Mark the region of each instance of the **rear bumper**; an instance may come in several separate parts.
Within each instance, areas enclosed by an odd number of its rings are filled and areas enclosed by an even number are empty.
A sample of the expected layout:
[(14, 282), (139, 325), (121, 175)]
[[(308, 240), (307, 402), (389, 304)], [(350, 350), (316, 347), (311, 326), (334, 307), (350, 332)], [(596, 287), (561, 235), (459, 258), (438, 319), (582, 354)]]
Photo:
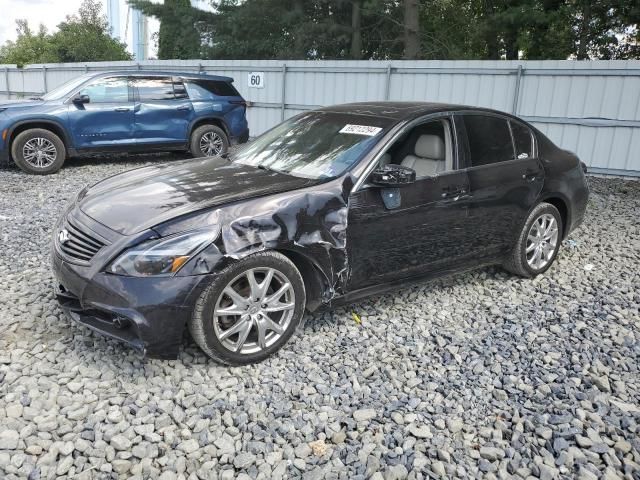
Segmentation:
[(177, 357), (182, 340), (185, 325), (190, 317), (196, 299), (201, 291), (200, 287), (207, 284), (208, 275), (198, 276), (144, 278), (125, 277), (98, 272), (92, 279), (87, 276), (88, 269), (65, 261), (53, 251), (52, 256), (53, 271), (56, 279), (55, 291), (56, 297), (63, 311), (73, 320), (97, 332), (124, 342), (152, 358), (173, 359)]
[(239, 135), (231, 139), (231, 143), (234, 144), (242, 144), (247, 142), (249, 138), (250, 133), (248, 127), (246, 130)]
[(0, 147), (0, 164), (5, 164), (9, 163), (10, 157), (9, 153), (5, 146), (1, 146), (3, 147)]

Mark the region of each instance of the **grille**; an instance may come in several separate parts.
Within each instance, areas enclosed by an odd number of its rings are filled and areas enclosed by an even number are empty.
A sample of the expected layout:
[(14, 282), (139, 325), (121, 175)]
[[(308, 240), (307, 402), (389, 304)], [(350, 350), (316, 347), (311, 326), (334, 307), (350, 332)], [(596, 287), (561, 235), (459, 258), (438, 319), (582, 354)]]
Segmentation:
[(82, 231), (80, 227), (67, 221), (64, 226), (68, 233), (68, 238), (65, 242), (57, 241), (61, 252), (71, 258), (85, 262), (89, 262), (105, 244), (90, 234)]

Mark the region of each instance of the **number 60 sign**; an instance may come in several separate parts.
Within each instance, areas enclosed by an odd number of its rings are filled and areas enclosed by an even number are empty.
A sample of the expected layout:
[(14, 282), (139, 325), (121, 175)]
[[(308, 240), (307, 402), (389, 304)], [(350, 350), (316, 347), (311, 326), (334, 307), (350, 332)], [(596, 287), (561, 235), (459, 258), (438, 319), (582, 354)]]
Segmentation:
[(253, 88), (264, 88), (264, 72), (252, 72), (248, 74), (248, 87)]

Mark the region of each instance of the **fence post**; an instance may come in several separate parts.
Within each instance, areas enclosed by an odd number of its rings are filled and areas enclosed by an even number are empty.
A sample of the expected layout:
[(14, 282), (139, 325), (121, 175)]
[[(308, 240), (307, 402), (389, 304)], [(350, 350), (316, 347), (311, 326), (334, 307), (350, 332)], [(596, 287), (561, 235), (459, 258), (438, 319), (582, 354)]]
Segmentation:
[(84, 68), (85, 73), (88, 73), (88, 65), (86, 64), (85, 63)]
[(43, 65), (43, 75), (44, 89), (44, 93), (46, 93), (48, 92), (47, 79), (47, 67)]
[(202, 63), (199, 63), (198, 66), (198, 73), (202, 73), (203, 69), (203, 67)]
[(11, 92), (9, 84), (9, 71), (8, 67), (5, 67), (4, 70), (5, 75), (6, 91), (7, 95), (7, 99), (11, 99)]
[(392, 69), (391, 63), (387, 65), (386, 73), (385, 94), (385, 100), (389, 101), (390, 95), (390, 85)]
[(514, 95), (512, 105), (511, 113), (515, 115), (517, 114), (519, 100), (521, 84), (523, 70), (522, 64), (519, 64), (516, 74), (516, 81), (514, 91)]
[(285, 105), (286, 85), (286, 76), (287, 68), (286, 63), (283, 63), (281, 71), (281, 121), (284, 121), (285, 117)]

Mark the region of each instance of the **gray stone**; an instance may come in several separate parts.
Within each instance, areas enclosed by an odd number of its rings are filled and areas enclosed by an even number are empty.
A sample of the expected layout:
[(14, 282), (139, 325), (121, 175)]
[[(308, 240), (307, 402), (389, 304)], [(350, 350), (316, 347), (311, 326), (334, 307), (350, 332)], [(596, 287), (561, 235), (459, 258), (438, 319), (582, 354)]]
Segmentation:
[(376, 417), (376, 411), (373, 409), (362, 409), (354, 411), (353, 416), (353, 417), (357, 422), (361, 422), (368, 421)]
[(233, 460), (234, 466), (238, 469), (245, 469), (255, 463), (256, 459), (256, 455), (249, 453), (240, 453), (235, 456)]
[(132, 443), (128, 438), (123, 435), (116, 435), (111, 438), (110, 442), (111, 446), (117, 450), (130, 450)]
[(14, 430), (7, 429), (0, 431), (0, 450), (14, 450), (18, 448), (20, 436), (18, 432)]
[(384, 480), (405, 480), (408, 476), (408, 470), (403, 464), (398, 464), (388, 467), (384, 474)]

